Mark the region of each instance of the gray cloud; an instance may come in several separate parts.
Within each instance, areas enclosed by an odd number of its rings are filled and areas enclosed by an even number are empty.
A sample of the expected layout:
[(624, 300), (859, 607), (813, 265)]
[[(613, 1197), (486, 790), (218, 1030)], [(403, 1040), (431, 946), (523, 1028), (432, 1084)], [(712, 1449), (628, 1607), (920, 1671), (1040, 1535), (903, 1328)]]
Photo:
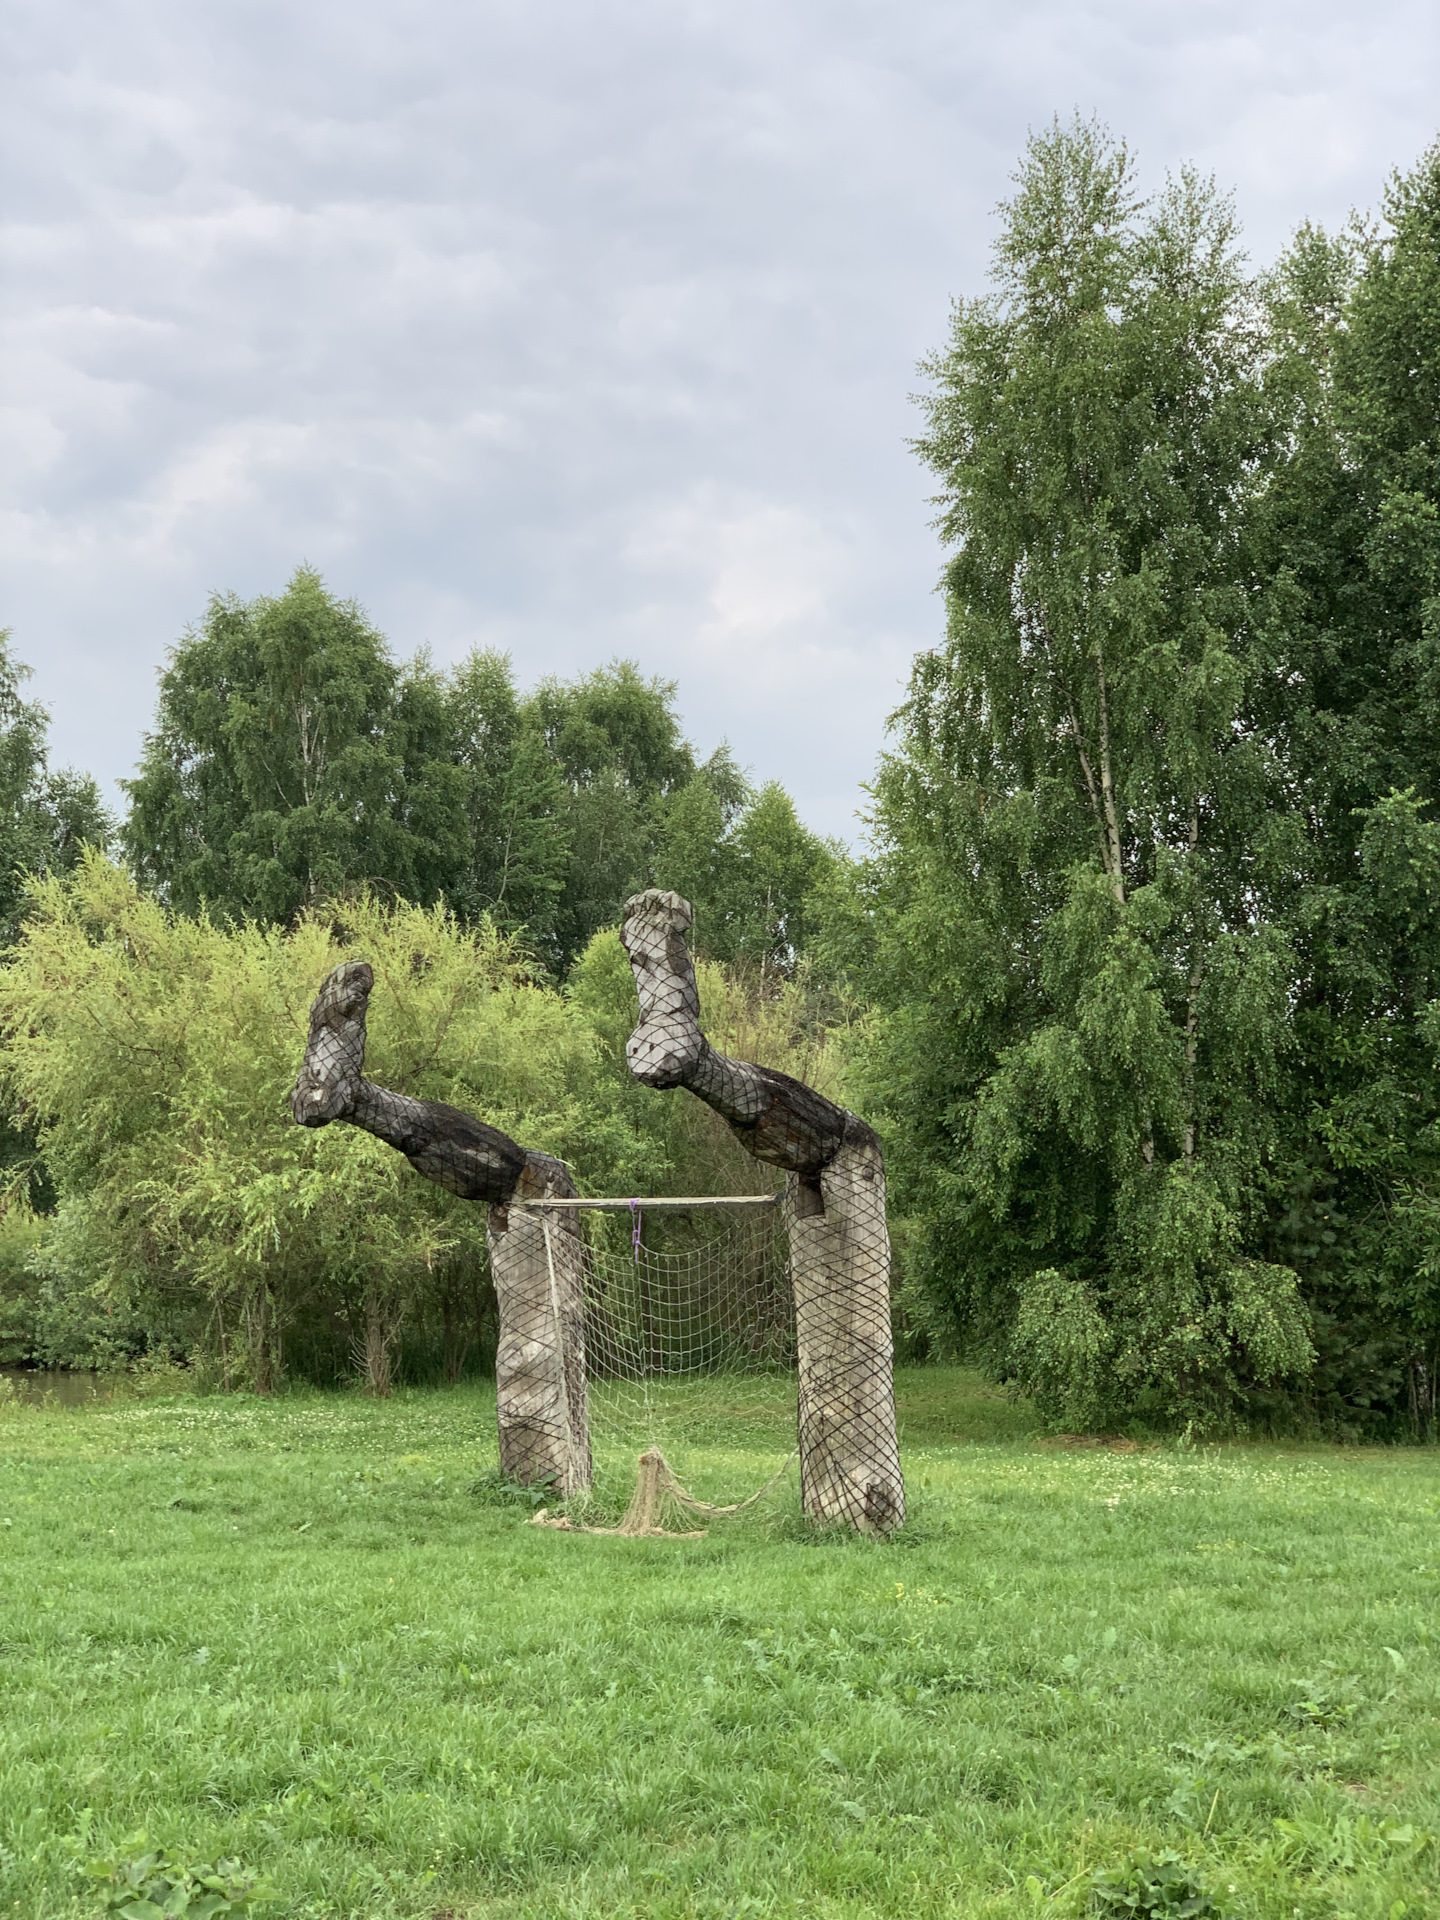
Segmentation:
[(915, 359), (943, 338), (949, 297), (981, 285), (994, 208), (1028, 130), (1059, 113), (1096, 111), (1137, 146), (1147, 179), (1191, 158), (1233, 186), (1255, 255), (1270, 256), (1302, 216), (1335, 223), (1434, 136), (1440, 24), (1431, 4), (959, 4), (800, 0), (367, 0), (283, 5), (51, 0), (12, 13), (4, 247), (7, 351), (3, 538), (10, 624), (54, 714), (56, 752), (112, 779), (133, 765), (162, 654), (215, 588), (273, 591), (302, 557), (364, 603), (401, 651), (426, 643), (445, 661), (477, 643), (509, 646), (526, 679), (627, 653), (678, 679), (689, 730), (705, 748), (725, 733), (761, 777), (784, 777), (816, 824), (846, 833), (911, 654), (939, 631), (925, 480), (906, 450)]

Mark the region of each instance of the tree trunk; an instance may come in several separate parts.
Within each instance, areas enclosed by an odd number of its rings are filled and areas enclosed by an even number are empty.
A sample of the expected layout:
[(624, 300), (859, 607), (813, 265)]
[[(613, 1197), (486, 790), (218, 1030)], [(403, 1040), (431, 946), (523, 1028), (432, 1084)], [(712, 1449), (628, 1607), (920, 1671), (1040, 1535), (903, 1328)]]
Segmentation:
[(466, 1304), (451, 1284), (447, 1284), (441, 1295), (442, 1331), (442, 1370), (447, 1384), (456, 1384), (462, 1379), (464, 1367), (475, 1338), (475, 1316), (464, 1311)]
[(222, 1388), (227, 1393), (232, 1390), (231, 1359), (228, 1333), (225, 1320), (223, 1298), (217, 1297), (216, 1308), (217, 1314), (222, 1373)]
[(523, 1203), (527, 1199), (572, 1197), (576, 1190), (564, 1163), (531, 1153), (509, 1206), (491, 1206), (487, 1235), (500, 1319), (496, 1370), (501, 1469), (508, 1479), (523, 1486), (550, 1486), (561, 1498), (588, 1487), (592, 1482), (583, 1309), (583, 1244), (575, 1217), (561, 1210), (530, 1211)]
[(884, 1169), (878, 1145), (864, 1141), (844, 1144), (816, 1179), (788, 1174), (786, 1200), (797, 1333), (802, 1503), (806, 1513), (820, 1522), (844, 1522), (864, 1532), (887, 1532), (903, 1522), (905, 1506), (893, 1396), (893, 1362)]
[(385, 1303), (376, 1288), (368, 1288), (364, 1300), (364, 1335), (359, 1354), (363, 1382), (366, 1391), (377, 1398), (389, 1397), (393, 1389), (392, 1352), (398, 1333), (397, 1317), (385, 1311)]
[(1106, 867), (1117, 903), (1123, 906), (1126, 900), (1123, 872), (1123, 846), (1111, 763), (1107, 683), (1102, 650), (1097, 643), (1095, 654), (1097, 674), (1097, 703), (1100, 780), (1104, 817), (1107, 854)]
[(273, 1319), (268, 1285), (262, 1284), (247, 1296), (245, 1307), (246, 1337), (249, 1355), (252, 1389), (257, 1395), (268, 1396), (274, 1389), (276, 1370)]
[[(1182, 1133), (1182, 1158), (1187, 1167), (1193, 1164), (1197, 1142), (1195, 1073), (1198, 1048), (1198, 1017), (1200, 994), (1205, 979), (1198, 943), (1187, 984), (1186, 1010), (1184, 1034), (1184, 1092), (1185, 1114)], [(1188, 847), (1192, 856), (1198, 848), (1199, 832), (1198, 802), (1192, 802), (1188, 827)]]

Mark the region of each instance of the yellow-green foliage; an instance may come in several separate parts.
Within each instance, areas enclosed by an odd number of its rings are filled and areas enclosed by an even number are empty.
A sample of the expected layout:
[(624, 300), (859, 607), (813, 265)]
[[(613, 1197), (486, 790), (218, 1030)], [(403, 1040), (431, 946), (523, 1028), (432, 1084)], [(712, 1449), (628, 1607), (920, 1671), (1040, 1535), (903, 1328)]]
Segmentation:
[(31, 1348), (30, 1329), (34, 1316), (37, 1279), (29, 1263), (43, 1235), (43, 1225), (25, 1204), (16, 1204), (0, 1215), (0, 1365), (28, 1359)]
[[(0, 1026), (13, 1096), (33, 1115), (61, 1203), (43, 1252), (53, 1356), (141, 1339), (223, 1349), (250, 1378), (268, 1379), (285, 1326), (340, 1326), (347, 1340), (378, 1319), (391, 1343), (456, 1272), (484, 1273), (484, 1212), (423, 1181), (392, 1149), (343, 1124), (313, 1132), (294, 1126), (287, 1108), (317, 984), (339, 959), (363, 955), (375, 969), (366, 1072), (382, 1085), (463, 1108), (571, 1163), (584, 1190), (628, 1193), (756, 1191), (774, 1184), (698, 1101), (638, 1088), (624, 1071), (623, 1046), (636, 1010), (628, 964), (614, 933), (596, 936), (563, 994), (537, 981), (517, 946), (487, 925), (464, 931), (443, 912), (362, 902), (345, 907), (343, 923), (311, 918), (289, 932), (254, 926), (231, 930), (166, 911), (121, 869), (91, 855), (72, 878), (38, 884), (33, 914), (0, 980)], [(789, 982), (765, 998), (711, 966), (701, 968), (702, 997), (715, 1042), (839, 1092), (829, 1047), (807, 1034), (804, 991)]]
[(63, 1199), (48, 1257), (74, 1288), (97, 1284), (112, 1306), (144, 1296), (212, 1305), (270, 1351), (272, 1326), (317, 1303), (348, 1316), (358, 1299), (384, 1297), (389, 1319), (447, 1256), (483, 1257), (483, 1214), (413, 1176), (397, 1154), (348, 1126), (308, 1133), (291, 1122), (287, 1100), (304, 1044), (309, 1004), (319, 980), (341, 957), (362, 952), (376, 969), (368, 1069), (384, 1084), (479, 1111), (530, 1144), (604, 1163), (604, 1126), (587, 1130), (597, 1042), (562, 999), (532, 983), (510, 944), (488, 928), (464, 933), (441, 913), (355, 905), (343, 930), (311, 920), (289, 934), (253, 926), (234, 932), (166, 912), (121, 870), (92, 857), (72, 881), (45, 883), (13, 963), (0, 974), (0, 1006), (14, 1091), (39, 1122), (41, 1146)]

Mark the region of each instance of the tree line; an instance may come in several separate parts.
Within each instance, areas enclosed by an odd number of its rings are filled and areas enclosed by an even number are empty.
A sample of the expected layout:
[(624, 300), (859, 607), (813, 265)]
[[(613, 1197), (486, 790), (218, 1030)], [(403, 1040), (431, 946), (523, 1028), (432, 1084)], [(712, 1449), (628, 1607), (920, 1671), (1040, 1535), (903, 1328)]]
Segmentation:
[(0, 1230), (0, 1361), (83, 1366), (185, 1362), (225, 1384), (270, 1387), (285, 1371), (327, 1381), (359, 1369), (382, 1388), (402, 1364), (415, 1377), (455, 1377), (492, 1353), (495, 1329), (481, 1211), (415, 1182), (402, 1162), (342, 1128), (313, 1142), (285, 1120), (311, 996), (329, 966), (357, 951), (377, 965), (373, 1058), (397, 1087), (472, 1108), (532, 1145), (559, 1151), (591, 1190), (715, 1193), (754, 1186), (723, 1126), (633, 1085), (622, 1061), (634, 989), (614, 929), (628, 894), (653, 883), (680, 889), (696, 904), (703, 987), (714, 1030), (808, 1078), (834, 1081), (834, 1063), (803, 964), (809, 899), (841, 863), (840, 851), (805, 827), (779, 783), (753, 787), (724, 744), (703, 762), (683, 733), (673, 686), (623, 661), (522, 693), (506, 655), (479, 650), (446, 673), (422, 657), (400, 662), (361, 610), (302, 567), (278, 597), (215, 596), (202, 621), (171, 650), (123, 821), (108, 816), (92, 779), (49, 770), (44, 709), (22, 698), (25, 668), (0, 644), (0, 1017), (8, 1114), (0, 1139), (8, 1186)]
[(551, 678), (522, 695), (507, 655), (480, 649), (446, 673), (422, 655), (400, 663), (357, 605), (334, 598), (315, 571), (300, 568), (280, 597), (215, 596), (201, 625), (175, 648), (161, 677), (157, 718), (133, 780), (119, 846), (140, 883), (178, 912), (277, 925), (356, 888), (428, 907), (442, 901), (465, 925), (484, 918), (524, 939), (560, 975), (600, 927), (614, 924), (627, 894), (655, 881), (694, 894), (712, 957), (777, 964), (804, 943), (804, 900), (834, 856), (802, 823), (778, 782), (753, 790), (724, 743), (702, 764), (680, 728), (675, 686), (620, 660), (567, 683)]
[[(93, 1041), (236, 966), (267, 982), (246, 1019), (273, 1036), (270, 1077), (242, 1110), (303, 1188), (298, 1144), (267, 1130), (294, 1021), (320, 963), (362, 939), (392, 955), (393, 1017), (434, 1039), (386, 1065), (393, 1082), (514, 1116), (596, 1182), (724, 1178), (716, 1141), (673, 1136), (618, 1066), (630, 1001), (609, 933), (626, 892), (650, 882), (691, 897), (713, 1005), (758, 1059), (815, 1072), (883, 1129), (890, 1163), (902, 1330), (911, 1348), (976, 1359), (1072, 1427), (1316, 1422), (1351, 1433), (1434, 1433), (1440, 1321), (1440, 145), (1388, 186), (1379, 222), (1301, 231), (1273, 267), (1248, 265), (1229, 200), (1189, 170), (1144, 197), (1129, 152), (1097, 125), (1074, 122), (1031, 140), (1000, 218), (990, 291), (955, 304), (949, 341), (927, 363), (917, 453), (936, 478), (946, 635), (918, 658), (870, 792), (868, 844), (856, 861), (806, 831), (780, 787), (751, 791), (724, 747), (702, 762), (679, 729), (674, 688), (622, 663), (522, 693), (504, 656), (480, 652), (450, 673), (395, 659), (360, 611), (303, 569), (278, 599), (218, 600), (172, 655), (118, 841), (125, 872), (75, 849), (104, 832), (94, 791), (49, 778), (33, 713), (10, 806), (15, 944), (0, 992), (16, 1121), (39, 1155), (30, 1194), (58, 1222), (10, 1263), (55, 1304), (102, 1277), (105, 1301), (160, 1299), (160, 1276), (185, 1272), (186, 1339), (223, 1298), (233, 1358), (236, 1326), (273, 1311), (298, 1349), (404, 1295), (443, 1349), (450, 1233), (393, 1210), (392, 1255), (353, 1256), (343, 1286), (316, 1240), (279, 1289), (278, 1214), (254, 1237), (221, 1210), (226, 1281), (188, 1261), (211, 1202), (146, 1213), (173, 1174), (161, 1140), (194, 1124), (198, 1168), (221, 1115), (199, 1124), (225, 1002), (184, 1022), (190, 1054), (168, 1109), (140, 1041), (111, 1098)], [(550, 1080), (471, 1080), (529, 1022)], [(443, 994), (484, 1002), (451, 1054)], [(405, 1208), (445, 1207), (394, 1173)]]

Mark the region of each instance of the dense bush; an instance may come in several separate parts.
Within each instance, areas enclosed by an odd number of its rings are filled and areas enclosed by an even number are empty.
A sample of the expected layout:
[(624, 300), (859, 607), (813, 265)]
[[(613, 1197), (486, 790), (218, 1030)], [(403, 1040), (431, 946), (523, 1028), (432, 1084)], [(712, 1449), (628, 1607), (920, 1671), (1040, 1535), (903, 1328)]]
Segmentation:
[[(569, 1160), (584, 1189), (623, 1193), (753, 1191), (756, 1169), (708, 1108), (637, 1087), (624, 1070), (623, 1045), (635, 1013), (630, 969), (614, 933), (594, 938), (563, 993), (539, 980), (515, 944), (486, 921), (464, 928), (447, 912), (356, 901), (339, 917), (305, 916), (291, 931), (251, 924), (232, 929), (168, 910), (102, 857), (90, 855), (71, 879), (40, 882), (25, 931), (0, 979), (0, 1015), (12, 1094), (34, 1126), (59, 1199), (49, 1220), (13, 1212), (0, 1240), (0, 1330), (7, 1357), (96, 1365), (161, 1345), (204, 1361), (219, 1380), (269, 1387), (285, 1366), (320, 1379), (349, 1373), (358, 1352), (378, 1379), (402, 1350), (412, 1370), (455, 1373), (482, 1360), (490, 1328), (483, 1213), (418, 1177), (392, 1149), (345, 1125), (310, 1133), (290, 1121), (287, 1098), (303, 1048), (309, 1003), (322, 976), (344, 956), (362, 953), (375, 968), (367, 1070), (380, 1083), (473, 1110), (519, 1139)], [(834, 1087), (834, 1048), (808, 1030), (803, 989), (786, 983), (762, 999), (710, 963), (701, 967), (702, 1003), (716, 1041)]]

